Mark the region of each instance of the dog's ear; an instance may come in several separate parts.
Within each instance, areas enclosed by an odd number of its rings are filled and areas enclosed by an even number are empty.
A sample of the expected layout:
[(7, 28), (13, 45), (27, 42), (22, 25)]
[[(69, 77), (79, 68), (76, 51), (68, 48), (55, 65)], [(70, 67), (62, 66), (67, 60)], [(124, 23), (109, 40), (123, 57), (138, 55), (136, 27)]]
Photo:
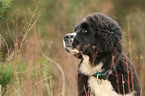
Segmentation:
[(111, 19), (109, 21), (104, 23), (103, 30), (102, 31), (104, 32), (101, 32), (101, 36), (103, 37), (104, 43), (104, 50), (105, 52), (109, 52), (117, 54), (118, 52), (121, 53), (122, 51), (122, 47), (121, 43), (122, 33), (121, 28), (117, 22)]
[(104, 51), (107, 52), (111, 52), (115, 53), (115, 54), (119, 52), (120, 54), (122, 51), (121, 38), (119, 34), (115, 33), (117, 32), (107, 30), (105, 33), (106, 33), (104, 36)]
[(104, 50), (108, 52), (113, 50), (114, 46), (115, 40), (114, 32), (112, 32), (106, 31), (108, 32), (104, 32), (106, 33), (104, 37), (104, 42), (105, 40), (104, 44), (105, 48)]

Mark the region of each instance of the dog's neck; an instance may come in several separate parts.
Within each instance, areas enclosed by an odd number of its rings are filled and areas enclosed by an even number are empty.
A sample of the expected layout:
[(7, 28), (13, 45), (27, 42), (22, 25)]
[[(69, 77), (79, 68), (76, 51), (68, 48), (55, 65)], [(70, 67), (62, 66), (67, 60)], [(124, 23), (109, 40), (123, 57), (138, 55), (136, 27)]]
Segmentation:
[[(110, 68), (111, 70), (114, 66), (116, 70), (116, 66), (114, 62), (113, 66), (111, 65), (112, 61), (112, 56), (108, 56), (106, 58), (108, 59), (98, 58), (100, 59), (96, 58), (93, 58), (96, 60), (92, 61), (92, 58), (87, 55), (82, 55), (82, 60), (79, 66), (79, 72), (80, 72), (85, 75), (90, 76), (91, 76), (97, 73), (102, 72), (107, 69)], [(113, 62), (117, 60), (113, 59)]]
[(96, 72), (100, 72), (104, 70), (102, 69), (103, 63), (101, 62), (95, 66), (92, 66), (90, 63), (90, 62), (89, 58), (90, 60), (89, 56), (85, 55), (82, 55), (83, 60), (82, 61), (79, 67), (79, 71), (85, 75), (91, 76), (92, 75), (96, 73)]

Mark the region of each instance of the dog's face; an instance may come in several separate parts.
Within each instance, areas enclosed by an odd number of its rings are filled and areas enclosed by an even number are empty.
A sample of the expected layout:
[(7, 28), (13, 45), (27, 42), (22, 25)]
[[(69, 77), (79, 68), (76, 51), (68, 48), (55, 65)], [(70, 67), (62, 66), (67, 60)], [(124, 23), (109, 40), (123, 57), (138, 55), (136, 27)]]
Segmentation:
[(63, 44), (64, 42), (64, 49), (65, 47), (67, 51), (74, 54), (82, 54), (89, 55), (89, 56), (93, 54), (94, 53), (99, 55), (100, 54), (117, 54), (122, 52), (121, 40), (121, 36), (122, 34), (121, 29), (117, 22), (116, 22), (109, 17), (99, 13), (94, 13), (96, 14), (90, 15), (86, 17), (76, 26), (75, 25), (74, 31), (76, 31), (70, 34), (66, 34), (64, 37)]

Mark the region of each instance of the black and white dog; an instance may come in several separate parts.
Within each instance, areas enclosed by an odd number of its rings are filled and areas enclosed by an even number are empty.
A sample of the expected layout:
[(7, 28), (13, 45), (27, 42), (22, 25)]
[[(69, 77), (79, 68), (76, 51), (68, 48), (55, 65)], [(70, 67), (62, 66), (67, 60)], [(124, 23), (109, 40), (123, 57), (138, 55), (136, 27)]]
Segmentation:
[(72, 53), (81, 60), (78, 71), (78, 92), (79, 96), (141, 96), (141, 87), (137, 73), (135, 68), (133, 64), (132, 64), (127, 56), (125, 56), (122, 50), (122, 33), (121, 28), (116, 21), (113, 20), (109, 17), (103, 14), (99, 13), (95, 13), (86, 17), (74, 28), (75, 32), (70, 34), (66, 34), (63, 41), (65, 49), (69, 52)]

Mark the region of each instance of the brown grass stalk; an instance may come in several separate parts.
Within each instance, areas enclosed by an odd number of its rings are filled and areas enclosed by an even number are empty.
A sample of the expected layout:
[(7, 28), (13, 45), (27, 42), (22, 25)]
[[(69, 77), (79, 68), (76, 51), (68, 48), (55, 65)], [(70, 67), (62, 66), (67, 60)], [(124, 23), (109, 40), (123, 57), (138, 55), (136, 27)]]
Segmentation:
[(123, 77), (123, 73), (122, 75), (122, 81), (123, 91), (123, 95), (125, 95), (125, 87), (124, 86), (125, 82)]
[(125, 61), (127, 68), (127, 76), (128, 80), (127, 78), (128, 82), (127, 80), (128, 85), (128, 89), (130, 93), (131, 92), (130, 89), (130, 82), (129, 73), (129, 69), (127, 59), (126, 57), (126, 63)]
[(129, 21), (128, 23), (128, 33), (129, 45), (129, 54), (131, 62), (130, 65), (131, 77), (132, 89), (133, 93), (134, 91), (134, 87), (133, 74), (133, 68), (132, 70), (133, 66), (132, 61), (132, 56), (131, 43), (130, 30)]
[[(36, 25), (35, 23), (34, 30), (34, 59), (35, 71), (36, 69), (35, 74), (36, 82), (40, 81), (39, 80), (38, 74), (36, 73), (38, 73), (37, 68), (38, 67), (37, 64), (37, 57), (38, 59), (37, 54), (37, 38), (36, 29)], [(37, 88), (37, 92), (38, 96), (42, 96), (41, 95), (40, 92), (41, 94), (40, 89), (40, 85), (38, 83), (36, 87)]]
[(59, 64), (53, 60), (48, 57), (44, 55), (42, 56), (44, 57), (49, 61), (55, 64), (56, 66), (60, 71), (62, 75), (63, 82), (62, 83), (62, 89), (61, 96), (65, 96), (65, 75), (63, 70)]
[(11, 84), (8, 85), (14, 90), (14, 94), (13, 92), (10, 96), (15, 96), (17, 93), (18, 96), (22, 96), (20, 94), (15, 87)]
[(115, 70), (115, 72), (117, 80), (116, 79), (117, 84), (117, 88), (118, 94), (120, 93), (119, 84), (119, 82), (117, 70)]
[(50, 76), (37, 82), (32, 85), (32, 88), (36, 86), (40, 83), (47, 80), (52, 79), (52, 76)]
[[(19, 94), (19, 93), (21, 89), (22, 87), (23, 89), (24, 84), (20, 86), (17, 90), (15, 89), (14, 93), (13, 93), (9, 96), (15, 96), (15, 94)], [(21, 95), (20, 94), (20, 96), (21, 96)]]
[[(49, 78), (50, 83), (48, 84), (46, 83), (45, 85), (47, 89), (48, 95), (49, 96), (53, 96), (53, 92), (52, 88), (53, 90), (52, 84), (52, 80), (51, 82), (52, 77), (51, 75), (51, 78)], [(46, 80), (47, 80), (47, 79), (46, 78)]]
[[(38, 9), (38, 7), (40, 3), (40, 1), (37, 2), (39, 3), (37, 3), (34, 11), (29, 23), (24, 35), (22, 40), (20, 44), (20, 47), (18, 52), (21, 51), (23, 45), (25, 40), (26, 39), (28, 34), (30, 31), (34, 26), (38, 20), (40, 16), (40, 14), (39, 14), (33, 23), (32, 22), (32, 21), (34, 18), (36, 14), (36, 12)], [(30, 24), (32, 23), (32, 25)]]
[(1, 33), (0, 35), (0, 50), (1, 48), (1, 39), (2, 41)]
[[(131, 92), (130, 89), (130, 82), (129, 73), (129, 69), (127, 59), (126, 57), (126, 61), (122, 61), (126, 64), (127, 76), (127, 81), (129, 93)], [(127, 33), (126, 35), (126, 31), (125, 33), (124, 31), (123, 40), (125, 44), (127, 42), (125, 36), (126, 38)], [(124, 43), (124, 46), (123, 46), (125, 50), (125, 54), (127, 54), (128, 50), (127, 52), (127, 48)]]
[(9, 47), (6, 41), (2, 35), (0, 33), (0, 40), (1, 38), (0, 45), (3, 41), (6, 46), (7, 50), (9, 50)]

